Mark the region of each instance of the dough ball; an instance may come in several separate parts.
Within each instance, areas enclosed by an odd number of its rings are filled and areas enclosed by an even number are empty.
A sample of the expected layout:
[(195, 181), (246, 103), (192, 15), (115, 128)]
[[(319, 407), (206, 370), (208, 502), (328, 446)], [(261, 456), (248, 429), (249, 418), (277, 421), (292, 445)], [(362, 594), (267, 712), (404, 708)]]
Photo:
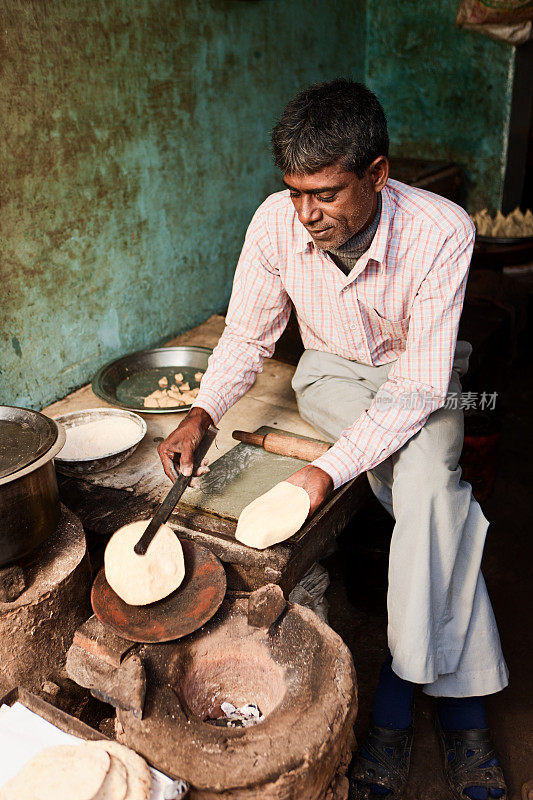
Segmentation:
[(167, 377), (164, 376), (158, 380), (158, 383), (161, 388), (167, 387), (168, 385), (168, 381)]
[(104, 749), (113, 759), (118, 759), (124, 766), (127, 776), (127, 790), (123, 800), (149, 800), (150, 796), (151, 778), (149, 767), (142, 757), (129, 748), (115, 741), (100, 740), (86, 744), (89, 747)]
[(196, 396), (197, 395), (194, 395), (192, 391), (188, 391), (181, 394), (181, 400), (183, 405), (191, 404), (194, 400)]
[(194, 375), (194, 377), (195, 381), (200, 382), (202, 378), (204, 373), (202, 372), (196, 372)]
[(147, 397), (145, 398), (144, 399), (144, 407), (147, 408), (158, 408), (159, 406), (159, 401), (155, 398), (151, 397)]
[(169, 408), (174, 407), (177, 405), (177, 401), (171, 396), (169, 395), (159, 400), (159, 407), (162, 408)]
[(110, 586), (123, 601), (130, 605), (146, 605), (162, 599), (177, 589), (184, 579), (185, 571), (182, 547), (178, 537), (168, 525), (161, 526), (151, 543), (145, 555), (137, 555), (133, 548), (149, 524), (148, 520), (131, 523), (119, 529), (111, 538), (107, 545), (104, 556), (105, 575)]
[(86, 745), (72, 745), (48, 748), (42, 751), (29, 761), (17, 775), (2, 788), (1, 795), (2, 800), (73, 800), (93, 800), (103, 785), (111, 766), (110, 756), (105, 750), (97, 751), (89, 749)]
[(236, 539), (246, 545), (258, 549), (264, 549), (289, 538), (299, 530), (307, 518), (310, 508), (310, 499), (306, 490), (284, 481), (274, 486), (271, 490), (257, 498), (244, 508), (239, 517), (236, 532)]

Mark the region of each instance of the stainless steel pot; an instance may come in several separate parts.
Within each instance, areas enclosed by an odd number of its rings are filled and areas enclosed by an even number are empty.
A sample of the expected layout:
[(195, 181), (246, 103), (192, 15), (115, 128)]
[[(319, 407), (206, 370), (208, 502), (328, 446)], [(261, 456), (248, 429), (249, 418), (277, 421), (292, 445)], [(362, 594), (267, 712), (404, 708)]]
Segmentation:
[(0, 465), (0, 500), (0, 566), (11, 562), (25, 555), (43, 542), (53, 533), (58, 523), (60, 511), (59, 495), (53, 459), (64, 445), (66, 437), (64, 429), (54, 421), (34, 411), (14, 407), (0, 406)]

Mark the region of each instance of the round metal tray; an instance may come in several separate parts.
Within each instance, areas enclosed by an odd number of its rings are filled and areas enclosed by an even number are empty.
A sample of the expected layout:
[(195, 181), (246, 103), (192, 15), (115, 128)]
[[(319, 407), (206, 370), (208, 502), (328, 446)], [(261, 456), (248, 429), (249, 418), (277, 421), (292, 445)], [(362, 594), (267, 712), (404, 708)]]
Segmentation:
[(200, 385), (193, 375), (199, 371), (205, 372), (212, 349), (198, 346), (174, 346), (141, 351), (120, 358), (102, 367), (94, 377), (92, 383), (93, 392), (108, 403), (136, 412), (162, 414), (189, 411), (191, 405), (162, 408), (145, 408), (143, 402), (145, 397), (159, 388), (158, 381), (165, 376), (170, 383), (174, 383), (174, 373), (182, 372), (185, 381), (189, 382), (191, 390)]
[(151, 643), (170, 641), (188, 635), (201, 627), (216, 613), (226, 595), (226, 575), (222, 563), (211, 551), (195, 542), (181, 538), (185, 565), (185, 577), (183, 583), (169, 596), (153, 604), (142, 606), (132, 606), (125, 603), (113, 590), (106, 581), (104, 567), (98, 572), (91, 591), (91, 602), (93, 610), (99, 620), (123, 638), (134, 642)]
[(58, 437), (58, 427), (54, 421), (40, 413), (27, 409), (11, 406), (0, 406), (0, 478), (11, 475), (33, 463), (51, 449)]

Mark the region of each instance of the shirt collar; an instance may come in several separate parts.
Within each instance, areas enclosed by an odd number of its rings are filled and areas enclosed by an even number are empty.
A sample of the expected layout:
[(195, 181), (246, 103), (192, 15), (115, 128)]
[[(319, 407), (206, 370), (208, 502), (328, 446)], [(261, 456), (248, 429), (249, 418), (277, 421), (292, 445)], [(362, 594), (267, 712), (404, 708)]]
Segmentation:
[[(392, 214), (392, 204), (389, 191), (386, 185), (381, 193), (382, 197), (382, 206), (380, 220), (374, 237), (369, 249), (361, 257), (361, 259), (366, 259), (366, 263), (370, 260), (377, 261), (382, 269), (384, 266), (384, 262), (391, 218)], [(295, 237), (295, 249), (296, 253), (302, 253), (311, 248), (316, 250), (312, 237), (306, 229), (300, 222), (295, 211), (295, 219), (298, 230)]]
[(296, 229), (295, 242), (295, 251), (299, 254), (304, 252), (308, 249), (310, 245), (314, 245), (312, 238), (307, 230), (299, 220), (295, 210), (294, 212)]

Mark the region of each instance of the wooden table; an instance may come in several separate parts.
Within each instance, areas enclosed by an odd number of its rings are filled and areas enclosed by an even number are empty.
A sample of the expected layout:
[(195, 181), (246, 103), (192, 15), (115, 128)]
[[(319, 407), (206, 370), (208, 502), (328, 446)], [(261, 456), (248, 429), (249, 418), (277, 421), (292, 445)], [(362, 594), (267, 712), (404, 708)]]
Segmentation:
[[(293, 539), (262, 551), (250, 549), (235, 540), (236, 520), (181, 507), (171, 516), (169, 523), (181, 536), (192, 539), (208, 547), (223, 561), (226, 568), (229, 589), (237, 593), (253, 591), (266, 583), (278, 583), (287, 595), (309, 568), (332, 543), (336, 535), (360, 506), (367, 487), (365, 479), (357, 479), (340, 488)], [(149, 518), (170, 487), (157, 454), (157, 444), (176, 428), (185, 413), (142, 414), (147, 423), (147, 435), (133, 456), (114, 469), (80, 478), (59, 476), (60, 490), (63, 502), (79, 516), (87, 532), (107, 537), (127, 522)], [(212, 462), (237, 445), (231, 435), (234, 429), (253, 431), (264, 425), (299, 435), (321, 439), (319, 434), (299, 416), (291, 383), (294, 367), (273, 359), (265, 360), (264, 370), (248, 393), (225, 414), (218, 426), (220, 431), (208, 457)], [(169, 346), (187, 344), (214, 347), (224, 327), (224, 317), (215, 315), (199, 326), (168, 342)], [(44, 409), (43, 413), (51, 417), (83, 409), (107, 406), (87, 385)]]

